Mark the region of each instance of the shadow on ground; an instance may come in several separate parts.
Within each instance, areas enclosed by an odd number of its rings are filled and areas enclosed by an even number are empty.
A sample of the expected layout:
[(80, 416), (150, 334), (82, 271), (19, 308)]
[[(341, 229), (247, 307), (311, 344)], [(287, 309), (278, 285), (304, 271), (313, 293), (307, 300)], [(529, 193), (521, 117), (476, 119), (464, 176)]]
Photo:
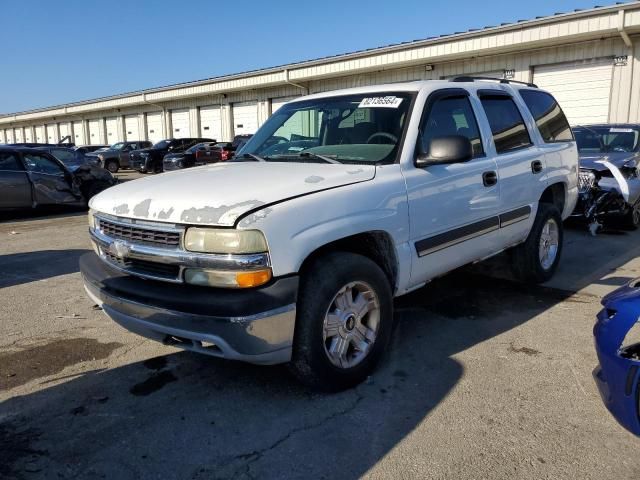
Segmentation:
[(79, 271), (79, 257), (90, 250), (83, 249), (71, 249), (69, 250), (44, 250), (31, 252), (0, 255), (0, 288), (23, 284), (77, 272)]

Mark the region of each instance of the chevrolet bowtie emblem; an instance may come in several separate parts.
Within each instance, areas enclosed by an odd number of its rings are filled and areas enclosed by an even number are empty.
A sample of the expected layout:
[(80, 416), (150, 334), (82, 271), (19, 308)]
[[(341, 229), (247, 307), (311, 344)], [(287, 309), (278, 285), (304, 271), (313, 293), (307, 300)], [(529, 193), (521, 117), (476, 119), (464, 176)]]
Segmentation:
[(116, 240), (109, 246), (109, 252), (119, 258), (122, 259), (126, 258), (130, 253), (131, 249), (130, 245), (125, 242), (121, 240)]

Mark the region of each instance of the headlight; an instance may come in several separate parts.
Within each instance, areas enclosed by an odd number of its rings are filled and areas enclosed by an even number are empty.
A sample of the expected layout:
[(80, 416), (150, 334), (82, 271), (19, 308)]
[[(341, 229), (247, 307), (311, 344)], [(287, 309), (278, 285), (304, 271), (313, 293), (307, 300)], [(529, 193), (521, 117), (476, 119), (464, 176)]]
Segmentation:
[(96, 225), (95, 220), (94, 211), (90, 209), (88, 213), (88, 222), (89, 226), (91, 229), (95, 229)]
[(186, 250), (197, 252), (227, 254), (247, 254), (267, 252), (268, 250), (266, 240), (263, 234), (257, 230), (234, 230), (192, 227), (187, 230), (184, 241)]

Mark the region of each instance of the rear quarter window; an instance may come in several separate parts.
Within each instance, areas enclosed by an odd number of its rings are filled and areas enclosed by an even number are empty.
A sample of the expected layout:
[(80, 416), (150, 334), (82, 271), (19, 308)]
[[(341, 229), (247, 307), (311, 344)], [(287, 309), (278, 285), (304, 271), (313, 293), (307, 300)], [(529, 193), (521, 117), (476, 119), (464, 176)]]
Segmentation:
[(520, 90), (520, 94), (536, 122), (537, 127), (543, 139), (546, 143), (550, 143), (564, 141), (572, 141), (574, 138), (568, 121), (562, 110), (556, 100), (549, 94), (545, 92), (533, 90)]

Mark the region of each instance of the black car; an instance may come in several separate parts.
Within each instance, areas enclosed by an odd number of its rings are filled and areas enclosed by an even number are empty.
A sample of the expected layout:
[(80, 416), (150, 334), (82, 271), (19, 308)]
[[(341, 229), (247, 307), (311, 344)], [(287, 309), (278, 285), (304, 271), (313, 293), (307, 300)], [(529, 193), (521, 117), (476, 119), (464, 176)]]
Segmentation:
[(182, 153), (171, 153), (166, 155), (163, 161), (164, 171), (176, 170), (186, 168), (229, 160), (233, 155), (233, 151), (231, 143), (227, 142), (210, 142), (197, 144), (189, 149)]
[(208, 142), (215, 142), (215, 139), (201, 138), (182, 138), (178, 139), (169, 139), (163, 140), (157, 143), (150, 148), (137, 150), (130, 153), (130, 159), (129, 164), (130, 168), (137, 170), (144, 173), (153, 172), (159, 173), (163, 171), (163, 157), (169, 153), (180, 153), (185, 151), (199, 143)]
[(0, 210), (34, 208), (40, 206), (62, 205), (78, 207), (84, 207), (92, 196), (116, 183), (115, 178), (105, 169), (88, 165), (79, 166), (73, 171), (68, 168), (60, 161), (48, 152), (35, 148), (0, 146)]
[(82, 146), (77, 146), (76, 145), (75, 150), (80, 152), (81, 153), (85, 154), (94, 152), (98, 150), (107, 149), (109, 148), (109, 145), (84, 145)]

